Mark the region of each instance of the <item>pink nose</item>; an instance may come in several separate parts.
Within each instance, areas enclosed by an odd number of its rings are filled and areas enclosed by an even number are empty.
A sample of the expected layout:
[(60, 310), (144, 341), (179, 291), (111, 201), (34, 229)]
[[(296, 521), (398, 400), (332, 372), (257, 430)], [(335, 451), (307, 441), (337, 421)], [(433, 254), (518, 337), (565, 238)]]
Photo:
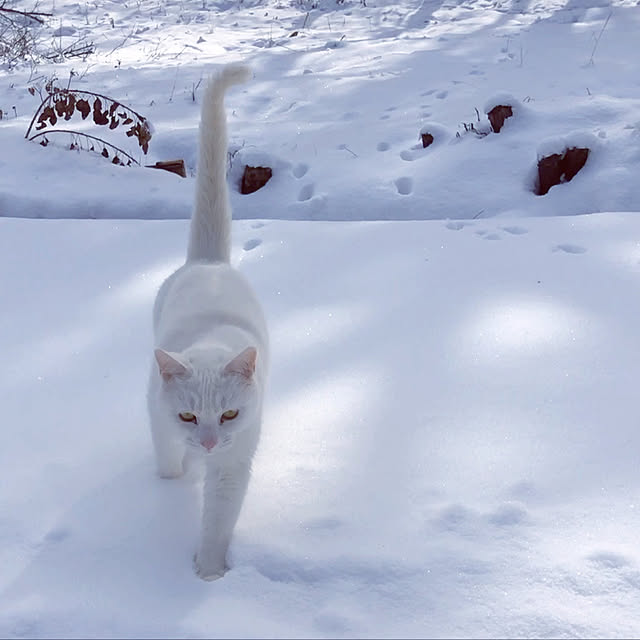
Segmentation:
[(217, 439), (210, 437), (202, 439), (201, 440), (201, 445), (207, 449), (209, 451), (215, 447), (217, 443)]

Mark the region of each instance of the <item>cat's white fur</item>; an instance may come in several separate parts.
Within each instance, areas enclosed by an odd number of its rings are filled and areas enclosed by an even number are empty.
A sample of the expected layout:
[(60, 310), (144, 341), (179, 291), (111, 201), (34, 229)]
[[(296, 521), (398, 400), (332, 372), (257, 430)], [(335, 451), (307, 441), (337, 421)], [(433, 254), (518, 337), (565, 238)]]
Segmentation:
[[(259, 440), (263, 399), (268, 363), (268, 334), (262, 310), (247, 280), (229, 264), (230, 250), (231, 212), (226, 181), (227, 143), (224, 95), (227, 88), (248, 79), (249, 68), (236, 63), (222, 68), (209, 82), (203, 101), (200, 128), (200, 144), (194, 212), (192, 216), (186, 262), (163, 283), (156, 298), (153, 315), (156, 348), (150, 374), (148, 401), (152, 436), (159, 476), (166, 479), (183, 474), (183, 461), (187, 447), (201, 453), (206, 466), (204, 486), (201, 541), (194, 562), (196, 571), (203, 579), (214, 579), (223, 575), (226, 569), (226, 554), (248, 485), (251, 462)], [(182, 413), (195, 415), (197, 422), (185, 422), (178, 416)], [(222, 417), (228, 411), (239, 413), (234, 419)]]

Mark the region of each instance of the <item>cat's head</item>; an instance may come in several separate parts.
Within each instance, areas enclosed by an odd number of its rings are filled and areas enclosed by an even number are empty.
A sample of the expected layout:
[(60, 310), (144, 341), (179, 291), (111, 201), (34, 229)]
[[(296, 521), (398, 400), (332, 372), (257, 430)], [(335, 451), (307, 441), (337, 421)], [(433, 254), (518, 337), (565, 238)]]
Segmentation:
[(230, 447), (237, 434), (256, 422), (260, 408), (260, 393), (255, 380), (257, 352), (254, 347), (248, 347), (236, 356), (221, 351), (208, 349), (203, 351), (180, 354), (156, 348), (155, 356), (162, 382), (161, 392), (163, 403), (167, 408), (178, 432), (189, 446), (198, 450), (202, 453), (214, 455)]

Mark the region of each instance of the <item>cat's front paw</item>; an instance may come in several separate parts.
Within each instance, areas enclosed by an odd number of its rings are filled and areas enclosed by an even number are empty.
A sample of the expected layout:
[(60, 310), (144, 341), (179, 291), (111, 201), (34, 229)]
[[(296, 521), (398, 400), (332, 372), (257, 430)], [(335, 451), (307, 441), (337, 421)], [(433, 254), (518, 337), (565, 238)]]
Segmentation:
[(195, 573), (202, 579), (206, 581), (213, 581), (223, 577), (227, 571), (227, 567), (223, 564), (208, 562), (201, 562), (197, 553), (193, 559), (193, 565)]

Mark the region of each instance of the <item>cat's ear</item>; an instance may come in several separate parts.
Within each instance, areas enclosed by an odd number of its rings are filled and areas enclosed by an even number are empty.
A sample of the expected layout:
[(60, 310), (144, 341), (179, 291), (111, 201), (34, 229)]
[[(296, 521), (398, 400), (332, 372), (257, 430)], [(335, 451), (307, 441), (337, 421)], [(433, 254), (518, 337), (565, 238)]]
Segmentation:
[(257, 350), (253, 347), (248, 347), (226, 365), (224, 369), (225, 373), (239, 374), (248, 379), (252, 377), (255, 371), (257, 355)]
[(161, 349), (155, 349), (155, 357), (159, 367), (159, 371), (165, 381), (169, 380), (175, 376), (185, 376), (189, 371), (186, 365), (179, 360), (177, 354), (167, 352)]

